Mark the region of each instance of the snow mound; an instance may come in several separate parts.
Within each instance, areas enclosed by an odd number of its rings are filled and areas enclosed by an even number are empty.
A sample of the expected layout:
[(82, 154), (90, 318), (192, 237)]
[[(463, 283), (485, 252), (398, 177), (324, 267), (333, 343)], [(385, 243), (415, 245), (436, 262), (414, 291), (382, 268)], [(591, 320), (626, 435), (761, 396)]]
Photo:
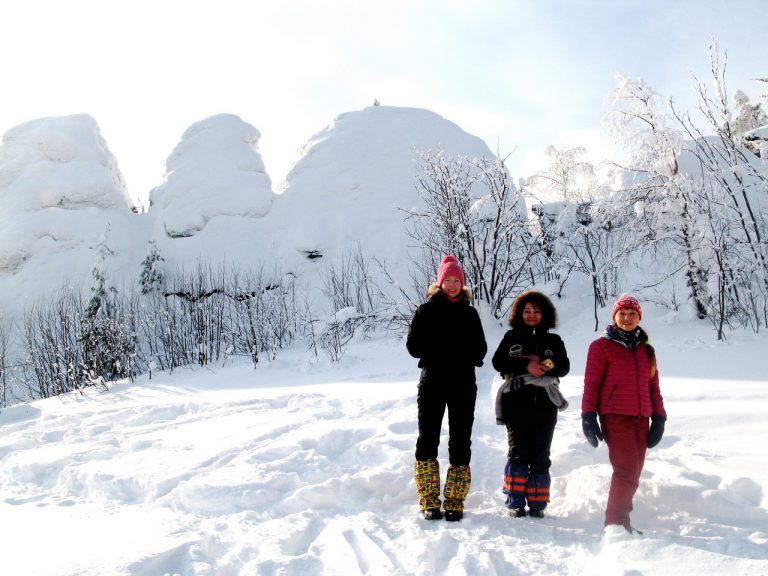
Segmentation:
[(406, 246), (410, 244), (404, 228), (405, 210), (421, 205), (416, 189), (419, 151), (442, 149), (446, 154), (494, 157), (484, 142), (439, 115), (425, 109), (374, 106), (340, 115), (330, 125), (313, 136), (305, 147), (304, 153), (287, 176), (285, 191), (277, 198), (270, 218), (283, 228), (281, 254), (286, 261), (339, 258), (341, 250), (362, 245), (369, 254), (383, 260), (397, 268), (407, 260)]
[(150, 213), (161, 222), (165, 233), (172, 238), (193, 236), (203, 230), (209, 221), (219, 216), (262, 217), (270, 210), (274, 196), (269, 178), (258, 150), (259, 131), (233, 114), (220, 114), (200, 121), (188, 128), (166, 163), (166, 181), (150, 193)]
[(113, 232), (112, 237), (116, 250), (126, 239), (127, 220), (133, 216), (123, 180), (114, 157), (101, 136), (97, 123), (88, 114), (37, 119), (7, 130), (0, 148), (0, 290), (12, 311), (20, 309), (45, 291), (59, 289), (65, 278), (86, 277), (94, 260), (93, 249), (109, 227)]
[(0, 197), (4, 214), (8, 209), (37, 210), (54, 207), (73, 209), (93, 207), (105, 209), (124, 209), (131, 206), (124, 183), (115, 159), (102, 138), (96, 121), (87, 114), (37, 119), (12, 128), (5, 133), (0, 151)]

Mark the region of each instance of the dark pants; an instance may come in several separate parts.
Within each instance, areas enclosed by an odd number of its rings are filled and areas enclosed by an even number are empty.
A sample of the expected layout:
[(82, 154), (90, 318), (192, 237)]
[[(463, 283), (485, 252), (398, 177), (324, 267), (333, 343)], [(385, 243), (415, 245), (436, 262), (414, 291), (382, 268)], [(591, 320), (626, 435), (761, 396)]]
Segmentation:
[(529, 508), (543, 510), (550, 500), (550, 488), (551, 480), (549, 469), (551, 465), (550, 450), (557, 419), (557, 409), (547, 396), (543, 388), (537, 388), (530, 386), (509, 395), (505, 400), (504, 412), (506, 420), (508, 451), (508, 460), (505, 466), (503, 492), (507, 495), (506, 506), (513, 509), (524, 508), (527, 501)]
[(605, 516), (605, 525), (620, 525), (630, 528), (630, 513), (633, 508), (633, 497), (638, 487), (647, 448), (647, 438), (650, 420), (646, 417), (636, 417), (611, 414), (600, 415), (601, 428), (609, 451), (609, 459), (613, 469)]
[(557, 419), (558, 410), (548, 398), (544, 389), (526, 390), (525, 402), (514, 404), (514, 398), (506, 413), (510, 415), (506, 423), (508, 447), (508, 460), (518, 466), (529, 466), (531, 474), (547, 474), (551, 465), (550, 450)]
[(443, 418), (447, 407), (449, 436), (448, 443), (449, 463), (454, 466), (469, 465), (471, 457), (471, 439), (477, 390), (474, 380), (468, 381), (452, 382), (449, 376), (438, 378), (427, 377), (423, 374), (419, 384), (417, 396), (418, 418), (418, 435), (415, 454), (416, 460), (427, 460), (437, 458)]

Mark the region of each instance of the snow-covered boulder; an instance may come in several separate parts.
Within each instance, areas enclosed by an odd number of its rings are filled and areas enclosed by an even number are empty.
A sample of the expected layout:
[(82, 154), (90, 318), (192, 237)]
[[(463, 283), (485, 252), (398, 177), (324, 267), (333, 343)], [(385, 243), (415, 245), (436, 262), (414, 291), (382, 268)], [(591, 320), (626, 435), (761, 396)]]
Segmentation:
[(100, 134), (97, 123), (92, 117), (83, 114), (68, 116), (36, 119), (10, 129), (4, 134), (0, 151), (0, 199), (4, 208), (34, 211), (57, 207), (67, 210), (92, 207), (123, 210), (132, 206), (116, 161)]
[(274, 196), (269, 178), (258, 150), (259, 131), (233, 114), (220, 114), (197, 122), (185, 131), (180, 142), (167, 160), (165, 182), (150, 192), (150, 214), (165, 235), (171, 238), (189, 237), (201, 232), (211, 220), (222, 215), (251, 218), (264, 216), (270, 209)]
[(0, 286), (5, 302), (12, 302), (15, 309), (46, 291), (60, 287), (64, 280), (88, 276), (93, 258), (93, 249), (109, 227), (114, 252), (126, 250), (128, 220), (136, 217), (115, 159), (101, 136), (96, 121), (87, 114), (36, 119), (10, 129), (4, 135), (0, 149)]

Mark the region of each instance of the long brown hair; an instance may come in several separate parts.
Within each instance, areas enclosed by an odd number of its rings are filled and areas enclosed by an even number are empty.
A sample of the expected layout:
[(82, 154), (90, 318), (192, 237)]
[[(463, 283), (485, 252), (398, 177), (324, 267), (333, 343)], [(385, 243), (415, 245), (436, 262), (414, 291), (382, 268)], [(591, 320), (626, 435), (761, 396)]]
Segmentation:
[(655, 349), (651, 345), (646, 343), (646, 349), (648, 356), (649, 362), (650, 376), (652, 380), (656, 373), (657, 369), (657, 362), (655, 353)]

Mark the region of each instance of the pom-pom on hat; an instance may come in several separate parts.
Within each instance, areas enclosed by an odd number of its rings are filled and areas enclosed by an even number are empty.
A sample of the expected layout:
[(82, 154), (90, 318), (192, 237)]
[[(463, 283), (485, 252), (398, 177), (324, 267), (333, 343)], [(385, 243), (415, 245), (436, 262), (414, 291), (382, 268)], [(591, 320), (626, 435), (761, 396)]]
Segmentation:
[(465, 284), (465, 279), (463, 270), (457, 260), (454, 256), (448, 255), (443, 258), (437, 270), (437, 284), (441, 286), (446, 278), (453, 276), (454, 277), (458, 277), (461, 281), (463, 287)]
[(621, 308), (627, 308), (635, 310), (638, 314), (641, 320), (642, 318), (642, 314), (641, 307), (638, 300), (632, 296), (623, 292), (613, 305), (612, 314), (612, 319)]

